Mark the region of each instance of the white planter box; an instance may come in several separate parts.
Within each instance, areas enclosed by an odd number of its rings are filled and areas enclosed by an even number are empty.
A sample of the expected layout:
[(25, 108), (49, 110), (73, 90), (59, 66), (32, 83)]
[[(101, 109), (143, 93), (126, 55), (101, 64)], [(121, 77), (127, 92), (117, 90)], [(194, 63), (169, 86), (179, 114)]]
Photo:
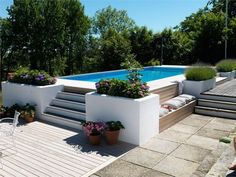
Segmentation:
[(11, 106), (16, 103), (21, 105), (25, 105), (26, 103), (35, 104), (36, 106), (36, 117), (39, 118), (44, 111), (44, 110), (49, 104), (52, 100), (56, 96), (57, 92), (63, 90), (64, 85), (58, 85), (38, 86), (34, 86), (30, 85), (13, 83), (7, 82), (2, 82), (2, 87), (3, 105), (6, 106)]
[(121, 130), (120, 136), (120, 140), (126, 142), (137, 145), (141, 145), (145, 143), (156, 134), (159, 132), (159, 95), (153, 94), (143, 98), (137, 99), (133, 99), (96, 94), (94, 92), (86, 94), (86, 121), (121, 121), (125, 128)]
[(184, 80), (183, 83), (184, 86), (183, 93), (189, 94), (194, 96), (198, 98), (200, 97), (200, 94), (215, 87), (216, 83), (216, 79), (214, 77), (213, 79), (202, 81), (196, 81)]
[(230, 80), (234, 79), (235, 77), (236, 72), (234, 71), (230, 72), (220, 72), (220, 76), (222, 77), (226, 77)]

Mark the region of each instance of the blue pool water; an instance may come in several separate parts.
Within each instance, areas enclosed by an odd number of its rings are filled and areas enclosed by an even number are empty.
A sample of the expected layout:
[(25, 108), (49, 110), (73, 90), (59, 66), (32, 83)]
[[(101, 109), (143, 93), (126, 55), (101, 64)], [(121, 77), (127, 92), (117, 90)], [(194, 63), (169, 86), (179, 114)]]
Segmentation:
[[(180, 68), (160, 67), (146, 67), (141, 71), (142, 77), (141, 76), (142, 81), (147, 82), (151, 81), (165, 78), (178, 75), (183, 74), (185, 69), (184, 68)], [(84, 81), (93, 82), (97, 82), (102, 79), (110, 79), (114, 78), (123, 80), (127, 80), (127, 76), (128, 72), (125, 70), (119, 70), (115, 71), (111, 71), (95, 73), (85, 74), (77, 75), (65, 76), (60, 78), (62, 79), (73, 80)]]

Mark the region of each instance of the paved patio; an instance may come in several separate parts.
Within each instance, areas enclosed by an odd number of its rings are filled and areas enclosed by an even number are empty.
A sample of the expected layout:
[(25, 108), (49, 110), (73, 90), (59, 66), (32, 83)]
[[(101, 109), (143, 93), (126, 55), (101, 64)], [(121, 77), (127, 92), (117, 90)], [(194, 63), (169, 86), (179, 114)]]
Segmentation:
[[(73, 176), (77, 177), (81, 176), (104, 177), (166, 177), (174, 176), (181, 177), (193, 176), (196, 177), (205, 176), (213, 164), (216, 154), (219, 155), (229, 146), (218, 142), (220, 137), (228, 135), (236, 127), (236, 121), (192, 114), (192, 115), (153, 138), (146, 144), (140, 147), (136, 147), (122, 142), (114, 146), (108, 146), (104, 143), (100, 146), (96, 147), (88, 145), (87, 141), (81, 131), (74, 131), (65, 129), (36, 121), (29, 124), (22, 124), (17, 128), (16, 135), (17, 152), (13, 149), (9, 149), (1, 150), (3, 157), (2, 156), (3, 167), (0, 171), (0, 176), (32, 177), (35, 176)], [(5, 141), (0, 141), (0, 149), (6, 147)], [(225, 161), (224, 169), (232, 162)], [(117, 160), (122, 154), (123, 156)]]
[(5, 141), (1, 139), (0, 144), (0, 150), (2, 153), (2, 158), (3, 168), (0, 167), (0, 176), (11, 177), (13, 176), (18, 177), (32, 177), (37, 176), (44, 177), (49, 176), (54, 177), (65, 176), (71, 177), (88, 176), (115, 160), (119, 156), (124, 153), (133, 148), (134, 146), (121, 142), (115, 146), (108, 146), (103, 143), (101, 146), (97, 147), (90, 146), (81, 131), (76, 131), (68, 130), (50, 125), (37, 121), (27, 124), (23, 124), (18, 127), (16, 131), (16, 149), (12, 148), (12, 150), (6, 147), (12, 147)]
[[(172, 127), (168, 129), (152, 139), (146, 144), (140, 147), (133, 149), (117, 160), (91, 176), (94, 177), (159, 177), (168, 177), (172, 176), (181, 177), (188, 177), (192, 176), (196, 177), (205, 176), (215, 162), (226, 149), (233, 149), (223, 143), (219, 143), (219, 138), (230, 135), (228, 134), (235, 129), (236, 124), (236, 120), (233, 120), (217, 118), (193, 114)], [(226, 173), (228, 164), (223, 164), (223, 167)], [(213, 176), (217, 173), (216, 171), (212, 172)], [(229, 160), (224, 163), (231, 163)], [(231, 152), (230, 156), (233, 156)]]

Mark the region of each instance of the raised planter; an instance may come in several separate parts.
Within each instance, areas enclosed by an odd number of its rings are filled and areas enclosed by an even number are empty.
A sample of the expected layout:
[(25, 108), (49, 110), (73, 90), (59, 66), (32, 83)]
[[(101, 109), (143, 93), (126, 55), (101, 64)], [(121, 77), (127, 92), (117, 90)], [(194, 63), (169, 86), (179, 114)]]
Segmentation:
[(183, 93), (192, 95), (198, 98), (200, 97), (200, 94), (211, 89), (215, 87), (216, 83), (216, 79), (214, 78), (212, 79), (202, 81), (198, 81), (184, 80), (183, 83), (184, 86)]
[(222, 77), (226, 77), (230, 80), (234, 79), (235, 77), (236, 72), (234, 71), (230, 72), (219, 72), (220, 76)]
[(141, 145), (145, 143), (156, 134), (159, 132), (159, 95), (153, 94), (143, 98), (137, 99), (132, 99), (120, 97), (116, 97), (104, 95), (97, 94), (93, 92), (86, 94), (86, 121), (121, 121), (125, 128), (120, 131), (120, 140), (126, 142), (137, 145)]
[(2, 87), (3, 105), (6, 106), (11, 106), (16, 103), (21, 105), (25, 105), (27, 103), (31, 104), (36, 105), (36, 117), (39, 118), (44, 111), (47, 105), (48, 106), (52, 99), (56, 97), (57, 92), (63, 90), (64, 85), (56, 85), (38, 86), (34, 86), (30, 85), (13, 83), (7, 82), (2, 82)]

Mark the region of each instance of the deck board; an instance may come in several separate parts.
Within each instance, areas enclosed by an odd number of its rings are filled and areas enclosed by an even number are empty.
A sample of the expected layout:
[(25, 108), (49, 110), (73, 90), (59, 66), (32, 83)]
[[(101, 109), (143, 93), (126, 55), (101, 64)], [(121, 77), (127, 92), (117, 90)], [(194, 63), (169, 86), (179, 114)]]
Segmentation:
[(209, 91), (205, 92), (204, 93), (204, 94), (213, 95), (221, 96), (236, 97), (236, 79), (229, 81), (220, 85)]
[(16, 146), (17, 152), (13, 149), (6, 148), (4, 151), (2, 148), (6, 146), (7, 140), (0, 140), (0, 149), (3, 154), (2, 158), (3, 168), (0, 168), (0, 176), (13, 177), (32, 177), (37, 176), (44, 177), (53, 176), (51, 177), (60, 176), (73, 176), (77, 177), (82, 176), (88, 176), (97, 170), (103, 167), (116, 159), (124, 153), (134, 148), (134, 146), (121, 142), (114, 146), (107, 146), (104, 142), (99, 146), (95, 147), (88, 144), (86, 139), (81, 131), (74, 131), (65, 129), (37, 121), (27, 124), (23, 124), (17, 127), (15, 135), (16, 139)]

